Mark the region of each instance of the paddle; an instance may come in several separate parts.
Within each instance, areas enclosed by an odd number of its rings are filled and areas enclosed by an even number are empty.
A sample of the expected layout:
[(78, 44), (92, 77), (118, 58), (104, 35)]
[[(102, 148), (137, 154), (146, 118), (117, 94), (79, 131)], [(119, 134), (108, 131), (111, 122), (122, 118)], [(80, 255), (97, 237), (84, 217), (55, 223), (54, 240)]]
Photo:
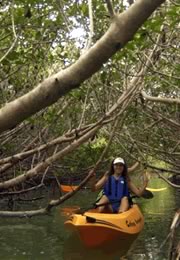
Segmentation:
[(166, 190), (167, 188), (168, 187), (158, 188), (153, 188), (147, 187), (146, 190), (153, 192), (157, 192)]
[[(148, 188), (144, 190), (142, 195), (139, 197), (136, 195), (131, 196), (131, 198), (140, 198), (141, 197), (146, 199), (150, 199), (154, 197), (153, 193), (152, 193)], [(98, 195), (96, 201), (97, 202), (100, 200), (103, 195), (103, 190), (101, 190)]]
[[(142, 195), (140, 196), (143, 198), (148, 199), (152, 199), (154, 196), (152, 192), (148, 189), (145, 189)], [(135, 197), (137, 197), (136, 195)]]
[[(91, 209), (95, 209), (99, 207), (109, 205), (115, 203), (120, 202), (120, 200), (116, 200), (111, 202), (108, 202), (100, 204), (95, 204), (97, 203), (97, 199), (96, 202), (91, 205), (92, 206), (80, 208), (78, 206), (66, 207), (61, 209), (61, 211), (63, 214), (64, 215), (79, 214), (83, 214), (87, 211)], [(141, 196), (142, 198), (147, 199), (152, 199), (154, 196), (152, 192), (148, 190), (144, 190), (143, 194)], [(137, 198), (141, 198), (136, 195), (132, 196), (131, 195), (131, 199)]]
[[(153, 194), (151, 191), (159, 191), (167, 189), (167, 188), (156, 189), (150, 188), (146, 188), (144, 192), (144, 193), (140, 196), (146, 199), (150, 199), (153, 198), (154, 195)], [(61, 188), (63, 192), (69, 192), (76, 189), (79, 186), (62, 185), (61, 184)], [(82, 187), (82, 189), (90, 189), (90, 187)], [(100, 200), (98, 199), (98, 197), (96, 201)], [(136, 195), (135, 197), (137, 197)], [(133, 197), (134, 199), (134, 196)]]
[(115, 200), (113, 201), (99, 204), (93, 203), (92, 206), (91, 206), (87, 208), (88, 207), (84, 208), (81, 208), (78, 210), (77, 211), (75, 214), (77, 213), (78, 214), (83, 214), (87, 211), (91, 209), (95, 209), (99, 207), (108, 205), (120, 202), (120, 200)]
[[(98, 204), (96, 204), (96, 201), (91, 207), (85, 208), (80, 208), (79, 211), (78, 209), (76, 213), (78, 214), (82, 214), (87, 211), (91, 209), (95, 209), (99, 207), (108, 205), (116, 203), (122, 201), (120, 200), (114, 200), (114, 201)], [(144, 190), (143, 194), (141, 196), (142, 198), (147, 199), (152, 199), (154, 196), (152, 192), (148, 190)], [(141, 198), (136, 195), (133, 196), (131, 196), (131, 199), (136, 198)]]
[[(140, 196), (146, 199), (150, 199), (154, 197), (153, 193), (150, 191), (145, 189), (142, 195)], [(120, 200), (114, 200), (116, 201), (112, 201), (107, 203), (98, 204), (98, 206), (95, 202), (94, 207), (94, 208), (98, 208), (98, 207), (107, 205), (115, 203), (120, 202)], [(92, 223), (96, 223), (97, 221), (97, 219), (93, 217), (87, 216), (86, 217), (87, 222)], [(80, 208), (79, 212), (81, 212), (78, 214), (83, 214), (88, 210), (82, 211)], [(133, 196), (131, 196), (131, 199), (136, 198), (141, 198), (136, 195)], [(91, 209), (90, 207), (89, 209)]]

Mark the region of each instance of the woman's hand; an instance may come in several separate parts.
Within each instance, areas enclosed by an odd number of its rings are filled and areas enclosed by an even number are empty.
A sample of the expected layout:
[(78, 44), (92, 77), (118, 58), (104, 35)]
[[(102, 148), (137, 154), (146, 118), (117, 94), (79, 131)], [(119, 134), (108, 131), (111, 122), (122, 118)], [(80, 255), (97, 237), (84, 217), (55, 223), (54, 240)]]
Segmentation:
[(90, 186), (92, 191), (96, 191), (102, 188), (105, 184), (108, 179), (109, 176), (108, 171), (104, 174), (104, 176), (100, 178), (97, 182), (96, 184), (96, 172), (95, 174), (94, 170), (92, 170), (88, 173), (91, 174), (92, 174), (92, 176), (90, 180)]
[(146, 172), (144, 172), (143, 175), (143, 186), (141, 188), (137, 188), (131, 180), (129, 178), (128, 185), (128, 186), (133, 193), (139, 197), (142, 196), (142, 195), (148, 184), (149, 180), (149, 174)]
[(146, 170), (143, 174), (143, 187), (138, 190), (140, 191), (139, 196), (142, 196), (144, 192), (147, 187), (150, 177), (147, 171)]

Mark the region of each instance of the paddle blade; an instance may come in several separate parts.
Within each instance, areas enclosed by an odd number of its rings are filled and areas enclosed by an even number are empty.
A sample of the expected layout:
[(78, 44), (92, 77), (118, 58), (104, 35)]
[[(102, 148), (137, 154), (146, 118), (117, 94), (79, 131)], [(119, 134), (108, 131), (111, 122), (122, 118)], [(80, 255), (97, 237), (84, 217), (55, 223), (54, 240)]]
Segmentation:
[(72, 185), (60, 185), (61, 191), (67, 193), (65, 192), (70, 192), (76, 190), (78, 186)]
[(158, 188), (153, 188), (147, 187), (146, 190), (153, 192), (157, 192), (166, 190), (167, 188), (168, 187)]
[(140, 196), (146, 199), (152, 199), (154, 196), (152, 192), (146, 189), (145, 189), (142, 195)]

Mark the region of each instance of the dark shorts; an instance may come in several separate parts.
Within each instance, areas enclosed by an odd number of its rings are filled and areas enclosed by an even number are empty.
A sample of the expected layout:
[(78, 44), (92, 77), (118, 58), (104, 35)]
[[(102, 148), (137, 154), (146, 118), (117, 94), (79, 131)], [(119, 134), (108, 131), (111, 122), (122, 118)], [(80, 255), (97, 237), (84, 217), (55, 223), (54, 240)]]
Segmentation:
[[(118, 213), (121, 202), (121, 200), (117, 201), (119, 202), (114, 202), (113, 204), (113, 200), (110, 200), (106, 194), (105, 194), (103, 190), (101, 190), (98, 195), (96, 201), (96, 203), (101, 199), (103, 195), (106, 195), (110, 202), (112, 202), (112, 204), (109, 204), (112, 206), (113, 212), (114, 213)], [(131, 199), (132, 198), (128, 197), (129, 203), (129, 205), (132, 205), (133, 204)]]
[[(117, 202), (111, 204), (113, 211), (113, 213), (118, 213), (121, 201)], [(110, 202), (111, 202), (111, 201), (110, 200)]]

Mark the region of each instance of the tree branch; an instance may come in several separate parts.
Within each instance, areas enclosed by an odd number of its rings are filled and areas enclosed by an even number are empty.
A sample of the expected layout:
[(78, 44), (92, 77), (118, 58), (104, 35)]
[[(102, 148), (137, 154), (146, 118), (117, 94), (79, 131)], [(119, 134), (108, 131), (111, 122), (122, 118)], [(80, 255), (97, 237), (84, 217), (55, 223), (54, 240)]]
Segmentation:
[(177, 185), (169, 181), (169, 180), (159, 173), (157, 173), (160, 179), (161, 178), (162, 179), (171, 186), (175, 188), (180, 189), (180, 185)]
[(117, 16), (117, 19), (114, 19), (109, 29), (101, 39), (72, 65), (67, 68), (48, 78), (31, 91), (23, 96), (5, 105), (0, 111), (0, 133), (14, 127), (25, 119), (36, 113), (42, 109), (56, 102), (61, 97), (73, 89), (78, 88), (80, 84), (90, 77), (101, 68), (101, 66), (121, 48), (122, 48), (131, 40), (138, 29), (143, 24), (156, 8), (162, 4), (165, 0), (137, 0), (134, 4), (129, 7), (126, 11)]
[(147, 95), (144, 91), (141, 91), (142, 96), (147, 100), (155, 102), (159, 102), (163, 103), (174, 104), (174, 103), (176, 104), (180, 104), (180, 99), (176, 98), (169, 98), (155, 97)]

